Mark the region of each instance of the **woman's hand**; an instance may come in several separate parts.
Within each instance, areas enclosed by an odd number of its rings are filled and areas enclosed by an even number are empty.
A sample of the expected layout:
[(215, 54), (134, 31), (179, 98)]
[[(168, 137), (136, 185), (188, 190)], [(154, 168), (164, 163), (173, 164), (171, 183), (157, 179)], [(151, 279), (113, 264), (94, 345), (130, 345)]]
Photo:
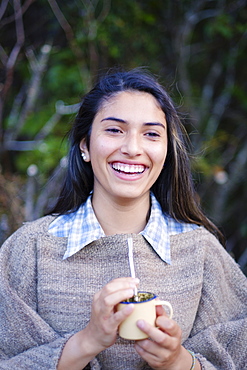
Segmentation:
[(157, 327), (153, 327), (142, 320), (137, 321), (137, 326), (148, 335), (150, 339), (140, 340), (135, 343), (135, 348), (137, 352), (149, 365), (152, 369), (175, 370), (190, 370), (192, 363), (192, 358), (190, 354), (181, 344), (181, 329), (175, 321), (167, 317), (162, 306), (157, 306), (156, 310), (157, 314), (156, 323)]
[(127, 305), (123, 310), (116, 312), (116, 305), (120, 302), (133, 296), (133, 290), (139, 282), (139, 279), (127, 278), (119, 278), (112, 281), (105, 286), (98, 292), (95, 294), (92, 305), (91, 319), (85, 330), (87, 330), (89, 338), (94, 344), (98, 346), (98, 352), (100, 352), (104, 349), (112, 345), (116, 341), (118, 326), (133, 310), (135, 306), (131, 304)]
[(133, 291), (140, 281), (138, 279), (134, 279), (129, 277), (130, 278), (121, 278), (113, 280), (96, 293), (93, 299), (90, 322), (88, 324), (85, 328), (72, 336), (65, 345), (60, 358), (57, 369), (60, 370), (80, 370), (86, 366), (98, 353), (115, 343), (117, 335), (118, 325), (134, 310), (134, 305), (132, 304), (127, 305), (123, 310), (119, 311), (116, 310), (116, 305), (120, 302), (133, 296)]

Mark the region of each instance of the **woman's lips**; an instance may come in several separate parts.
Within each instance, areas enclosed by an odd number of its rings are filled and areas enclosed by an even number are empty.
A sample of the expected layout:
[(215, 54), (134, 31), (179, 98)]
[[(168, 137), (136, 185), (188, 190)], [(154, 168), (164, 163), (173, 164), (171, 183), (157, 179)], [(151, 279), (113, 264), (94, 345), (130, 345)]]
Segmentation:
[(115, 163), (111, 163), (112, 168), (116, 171), (120, 173), (131, 174), (141, 174), (145, 171), (146, 167), (144, 165), (138, 164), (129, 164), (118, 162), (113, 162)]

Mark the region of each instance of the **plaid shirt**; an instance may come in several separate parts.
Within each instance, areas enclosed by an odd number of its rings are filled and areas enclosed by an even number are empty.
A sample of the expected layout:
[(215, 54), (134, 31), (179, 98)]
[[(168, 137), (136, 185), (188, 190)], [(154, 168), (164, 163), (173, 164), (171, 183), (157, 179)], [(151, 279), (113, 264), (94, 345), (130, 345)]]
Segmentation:
[[(63, 260), (71, 256), (93, 241), (105, 236), (105, 234), (96, 217), (92, 207), (91, 195), (87, 200), (76, 212), (59, 216), (49, 225), (49, 232), (58, 237), (68, 237), (67, 249), (64, 255)], [(198, 225), (179, 222), (162, 212), (160, 205), (153, 194), (151, 194), (151, 212), (149, 220), (144, 230), (139, 233), (146, 239), (156, 252), (166, 263), (171, 264), (170, 243), (170, 236), (190, 231), (198, 227)]]

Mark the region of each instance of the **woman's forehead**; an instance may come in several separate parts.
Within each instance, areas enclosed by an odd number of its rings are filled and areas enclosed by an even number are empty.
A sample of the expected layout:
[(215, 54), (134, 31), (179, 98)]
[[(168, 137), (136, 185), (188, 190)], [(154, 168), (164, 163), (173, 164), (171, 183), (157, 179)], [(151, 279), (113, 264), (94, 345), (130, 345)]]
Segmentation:
[[(136, 101), (135, 97), (145, 98), (148, 100), (152, 100), (158, 109), (162, 109), (157, 99), (151, 94), (147, 92), (136, 90), (125, 90), (123, 91), (115, 92), (111, 95), (109, 96), (105, 96), (102, 100), (97, 113), (111, 106), (116, 104), (116, 102), (122, 101), (126, 102), (126, 103), (131, 101), (133, 97)], [(126, 105), (127, 109), (128, 105)]]

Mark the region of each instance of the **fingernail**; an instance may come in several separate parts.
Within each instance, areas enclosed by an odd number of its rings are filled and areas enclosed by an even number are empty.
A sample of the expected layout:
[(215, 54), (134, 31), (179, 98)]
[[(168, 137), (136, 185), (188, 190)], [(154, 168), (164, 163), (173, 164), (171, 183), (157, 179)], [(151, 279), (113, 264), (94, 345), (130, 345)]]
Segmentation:
[(129, 304), (127, 305), (126, 305), (125, 309), (125, 313), (127, 313), (132, 312), (134, 304), (133, 306), (133, 304)]
[[(128, 289), (128, 294), (131, 298), (134, 294), (133, 289), (132, 289)], [(136, 286), (132, 287), (134, 288)]]
[(137, 322), (137, 326), (141, 329), (143, 329), (145, 325), (144, 321), (142, 320), (138, 320)]
[(166, 329), (170, 329), (172, 327), (172, 323), (170, 319), (166, 318), (164, 318), (163, 321), (163, 327), (164, 325)]
[(140, 282), (139, 278), (135, 278), (133, 279), (134, 283), (138, 283), (137, 284)]

